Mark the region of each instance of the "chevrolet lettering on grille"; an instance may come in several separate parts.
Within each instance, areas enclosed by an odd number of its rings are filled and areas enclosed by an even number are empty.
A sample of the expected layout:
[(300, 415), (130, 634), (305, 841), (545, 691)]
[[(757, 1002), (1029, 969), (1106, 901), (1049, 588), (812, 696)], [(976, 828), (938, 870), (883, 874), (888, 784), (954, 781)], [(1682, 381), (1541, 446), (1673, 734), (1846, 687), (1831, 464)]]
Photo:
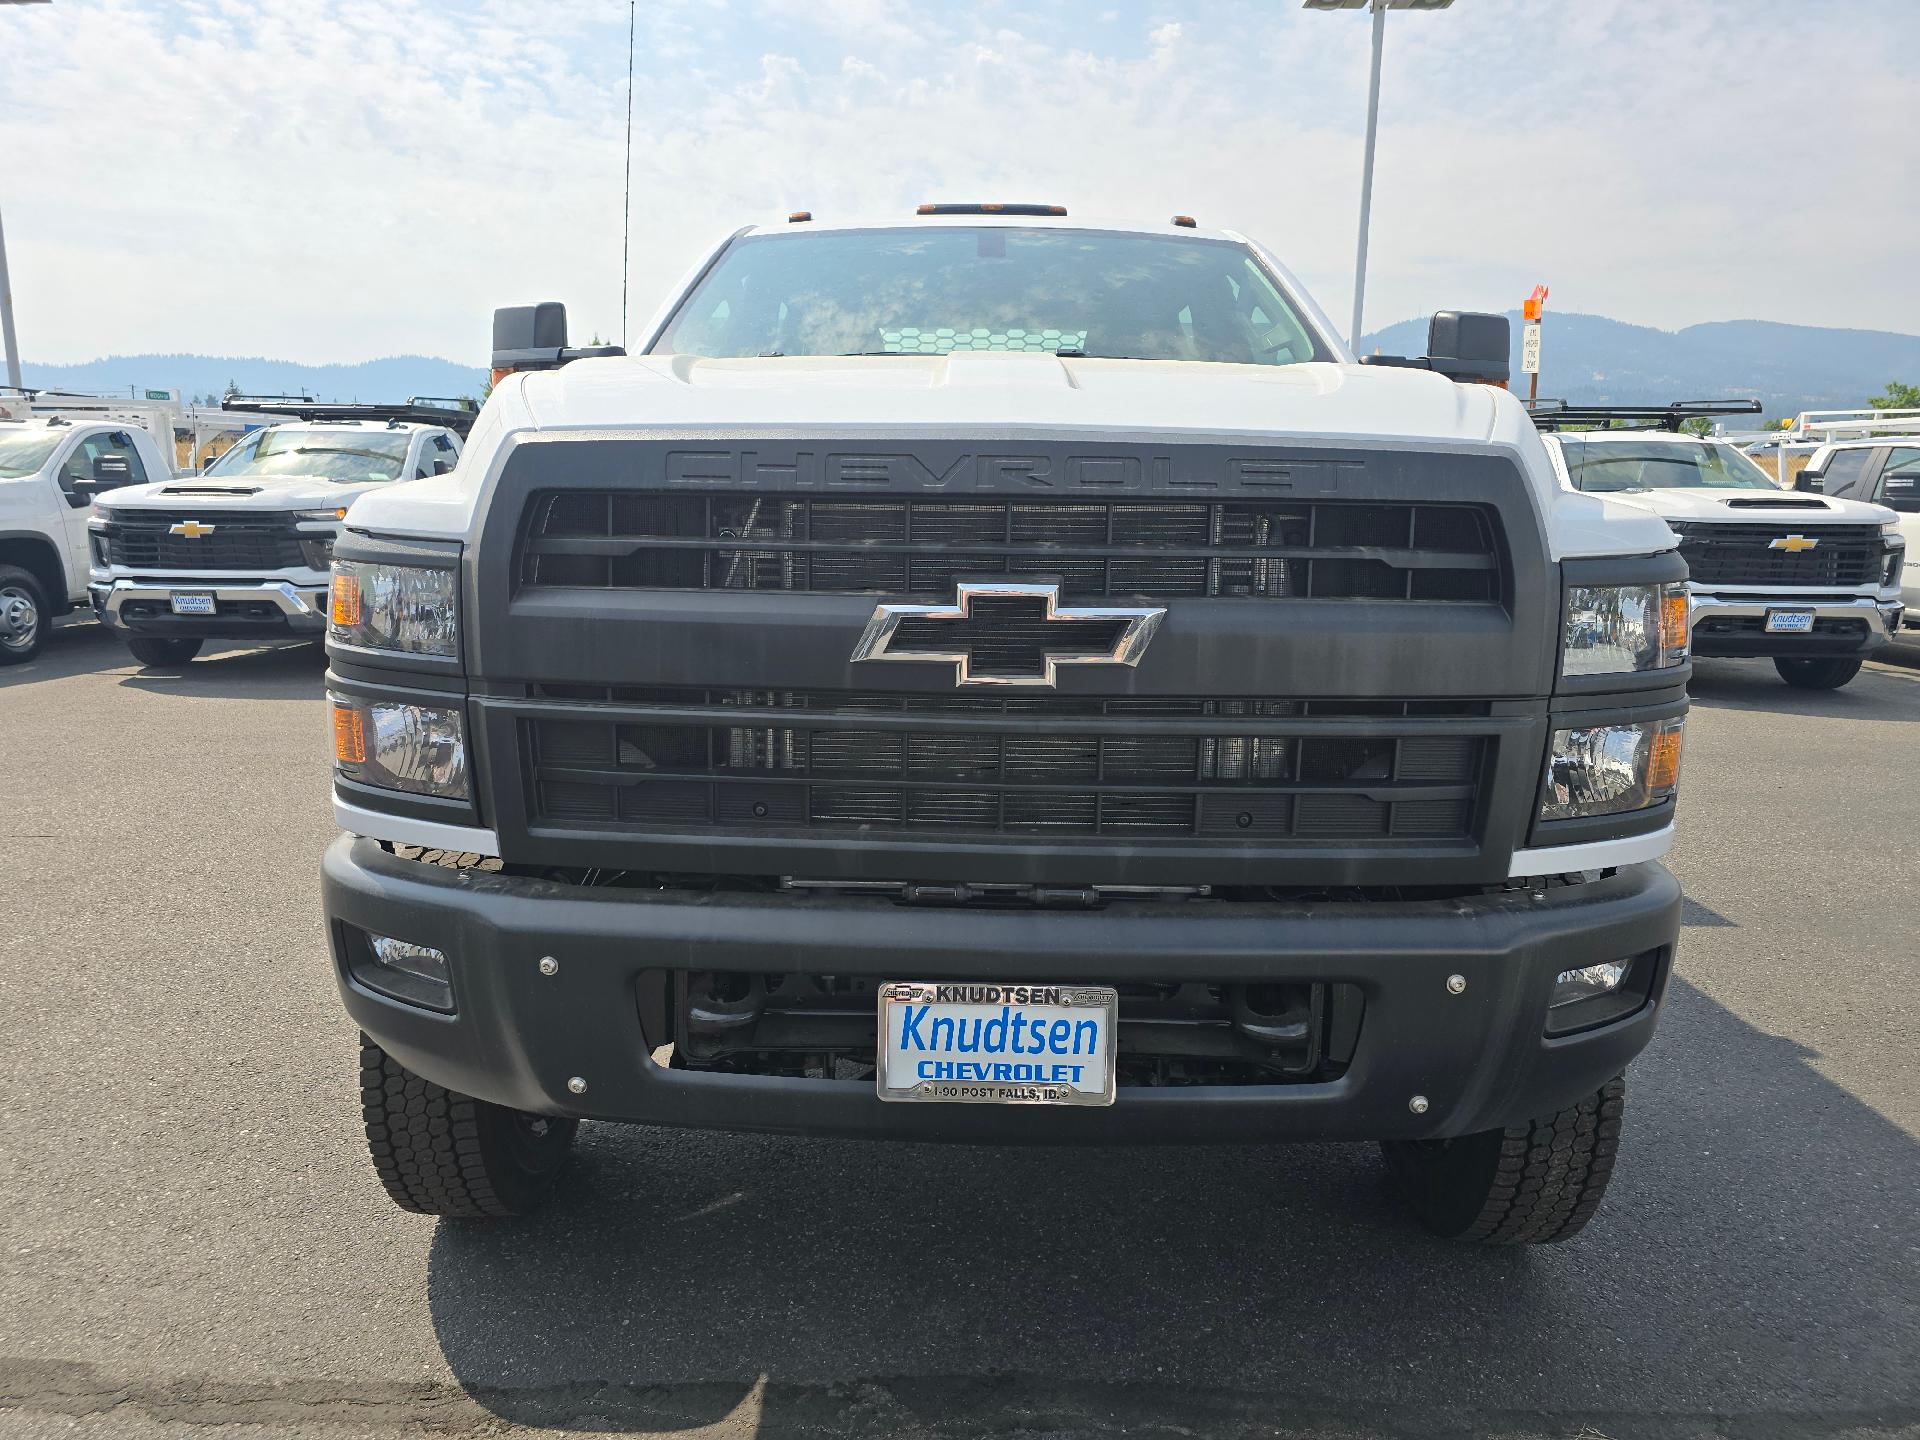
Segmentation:
[(1061, 607), (1058, 583), (959, 582), (954, 605), (878, 604), (850, 658), (855, 661), (903, 661), (952, 664), (957, 686), (1008, 684), (1056, 686), (1058, 666), (1096, 664), (1137, 665), (1166, 612), (1162, 607)]

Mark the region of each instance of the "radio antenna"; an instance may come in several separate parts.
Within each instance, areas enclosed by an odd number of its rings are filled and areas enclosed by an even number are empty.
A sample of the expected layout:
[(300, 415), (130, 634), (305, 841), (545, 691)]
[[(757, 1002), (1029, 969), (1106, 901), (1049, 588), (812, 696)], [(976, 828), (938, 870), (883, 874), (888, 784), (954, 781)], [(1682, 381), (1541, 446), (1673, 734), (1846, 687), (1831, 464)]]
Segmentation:
[(623, 198), (622, 305), (621, 343), (625, 346), (628, 336), (628, 276), (630, 247), (632, 115), (635, 13), (637, 0), (630, 0), (626, 116), (625, 163)]

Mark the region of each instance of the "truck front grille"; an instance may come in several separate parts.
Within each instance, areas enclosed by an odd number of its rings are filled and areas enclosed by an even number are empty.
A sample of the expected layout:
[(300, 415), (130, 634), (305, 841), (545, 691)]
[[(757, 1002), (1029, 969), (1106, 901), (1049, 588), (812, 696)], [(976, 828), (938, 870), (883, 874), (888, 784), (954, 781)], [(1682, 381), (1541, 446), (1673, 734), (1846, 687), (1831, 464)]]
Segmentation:
[(1492, 515), (1478, 505), (1264, 501), (1093, 501), (865, 498), (859, 499), (562, 490), (531, 496), (518, 573), (522, 588), (554, 587), (885, 594), (951, 598), (959, 578), (1043, 576), (1060, 579), (1065, 596), (1328, 598), (1486, 602), (1503, 598)]
[[(1802, 529), (1776, 524), (1717, 525), (1682, 535), (1681, 554), (1688, 563), (1691, 581), (1697, 585), (1788, 586), (1851, 586), (1879, 582), (1884, 567), (1882, 538), (1877, 527), (1864, 525), (1806, 527)], [(1771, 547), (1792, 534), (1819, 541), (1815, 548), (1792, 551)]]
[[(159, 512), (151, 514), (122, 514), (106, 523), (107, 563), (134, 569), (266, 571), (303, 565), (303, 556), (291, 513), (202, 514)], [(173, 526), (192, 520), (212, 527), (209, 532), (195, 537), (171, 533)]]
[(598, 717), (589, 703), (518, 721), (535, 825), (668, 832), (692, 827), (1003, 835), (1042, 844), (1060, 836), (1192, 838), (1323, 845), (1403, 839), (1430, 842), (1470, 838), (1489, 740), (1461, 720), (1489, 714), (1486, 702), (1343, 702), (1224, 698), (1015, 698), (744, 690), (673, 692), (536, 686), (534, 699), (623, 705), (622, 715)]

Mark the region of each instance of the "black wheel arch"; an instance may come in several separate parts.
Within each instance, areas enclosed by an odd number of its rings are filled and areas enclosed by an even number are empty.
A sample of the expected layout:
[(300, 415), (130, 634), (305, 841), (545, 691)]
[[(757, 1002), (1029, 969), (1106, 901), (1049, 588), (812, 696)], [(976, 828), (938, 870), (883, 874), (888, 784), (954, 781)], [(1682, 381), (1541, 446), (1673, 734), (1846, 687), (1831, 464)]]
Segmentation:
[(43, 533), (35, 531), (0, 531), (0, 565), (11, 565), (27, 571), (39, 583), (50, 615), (64, 614), (75, 608), (69, 590), (64, 557), (58, 546)]

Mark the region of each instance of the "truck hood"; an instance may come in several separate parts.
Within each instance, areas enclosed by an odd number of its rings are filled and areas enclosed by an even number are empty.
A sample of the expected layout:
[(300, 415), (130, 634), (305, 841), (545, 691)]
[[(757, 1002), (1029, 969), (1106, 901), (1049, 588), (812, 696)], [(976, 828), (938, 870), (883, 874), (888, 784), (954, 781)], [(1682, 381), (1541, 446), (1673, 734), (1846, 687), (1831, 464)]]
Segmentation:
[(274, 511), (345, 508), (368, 491), (383, 488), (383, 484), (337, 484), (318, 477), (184, 477), (146, 485), (122, 487), (95, 498), (101, 510), (166, 508), (186, 511), (233, 510)]
[(524, 397), (534, 425), (541, 430), (645, 426), (862, 427), (978, 427), (1001, 434), (1035, 427), (1055, 432), (1264, 435), (1338, 440), (1488, 443), (1494, 424), (1494, 404), (1483, 387), (1457, 385), (1434, 373), (1320, 363), (1279, 366), (1072, 358), (1027, 353), (960, 353), (938, 356), (707, 358), (679, 355), (593, 360), (526, 377)]
[(1774, 523), (1803, 527), (1843, 524), (1880, 524), (1895, 517), (1894, 512), (1882, 506), (1845, 499), (1782, 491), (1777, 496), (1758, 491), (1692, 487), (1628, 492), (1605, 492), (1605, 498), (1618, 504), (1652, 512), (1667, 520), (1737, 523)]

